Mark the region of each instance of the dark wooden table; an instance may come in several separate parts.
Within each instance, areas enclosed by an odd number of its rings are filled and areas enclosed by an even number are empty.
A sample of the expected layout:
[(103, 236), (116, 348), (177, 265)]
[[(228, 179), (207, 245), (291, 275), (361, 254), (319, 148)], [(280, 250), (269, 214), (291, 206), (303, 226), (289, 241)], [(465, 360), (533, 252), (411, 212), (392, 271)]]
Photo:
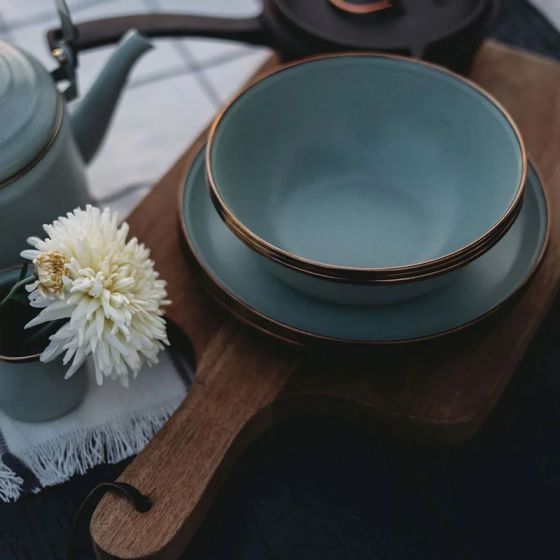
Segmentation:
[[(554, 516), (547, 515), (559, 496), (558, 477), (560, 462), (557, 450), (559, 412), (557, 392), (558, 352), (548, 353), (544, 368), (518, 375), (479, 439), (459, 449), (431, 453), (399, 447), (355, 423), (310, 418), (296, 428), (287, 421), (263, 437), (245, 454), (186, 556), (193, 558), (339, 558), (343, 549), (349, 558), (409, 558), (412, 549), (416, 558), (463, 558), (465, 545), (479, 558), (549, 557), (554, 543)], [(66, 485), (23, 500), (16, 505), (0, 506), (0, 559), (61, 558), (70, 516), (88, 488), (98, 481), (115, 477), (123, 465), (101, 468)], [(544, 51), (558, 46), (557, 36), (521, 4), (508, 1), (511, 29), (523, 29), (523, 35), (513, 31), (517, 38), (531, 38)], [(90, 557), (85, 541), (78, 558)]]

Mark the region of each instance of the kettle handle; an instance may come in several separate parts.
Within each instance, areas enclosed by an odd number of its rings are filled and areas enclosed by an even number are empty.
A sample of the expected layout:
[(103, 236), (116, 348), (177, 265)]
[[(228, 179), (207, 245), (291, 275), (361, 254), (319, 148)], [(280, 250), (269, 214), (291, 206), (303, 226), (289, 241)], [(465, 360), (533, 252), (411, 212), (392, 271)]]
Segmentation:
[[(165, 14), (140, 14), (93, 20), (75, 24), (77, 35), (75, 47), (78, 51), (90, 49), (118, 42), (123, 35), (130, 29), (136, 29), (145, 36), (152, 37), (177, 37), (181, 36), (218, 38), (235, 40), (251, 44), (269, 46), (271, 40), (265, 30), (259, 17), (249, 18), (222, 18), (169, 13)], [(47, 41), (51, 51), (58, 46), (62, 37), (62, 31), (60, 27), (47, 31)]]

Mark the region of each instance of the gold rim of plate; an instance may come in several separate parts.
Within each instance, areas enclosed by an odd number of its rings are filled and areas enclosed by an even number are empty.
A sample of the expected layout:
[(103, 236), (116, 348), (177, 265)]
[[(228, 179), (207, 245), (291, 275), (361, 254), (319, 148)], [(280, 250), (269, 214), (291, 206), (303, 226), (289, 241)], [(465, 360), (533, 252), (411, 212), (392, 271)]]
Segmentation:
[(420, 343), (436, 339), (463, 331), (493, 315), (508, 305), (527, 285), (538, 270), (545, 256), (550, 241), (551, 227), (550, 200), (539, 169), (534, 163), (531, 164), (541, 186), (545, 204), (546, 218), (546, 230), (542, 246), (534, 263), (524, 279), (506, 299), (472, 320), (455, 327), (425, 336), (391, 340), (377, 340), (336, 338), (305, 331), (278, 321), (253, 308), (220, 284), (206, 268), (204, 264), (198, 257), (186, 228), (184, 217), (184, 197), (186, 186), (186, 179), (205, 142), (203, 138), (194, 145), (183, 172), (181, 186), (178, 190), (178, 217), (182, 233), (181, 242), (187, 255), (195, 265), (195, 271), (208, 295), (234, 317), (250, 327), (279, 341), (300, 347), (319, 347), (324, 346), (354, 349), (374, 347), (404, 345)]

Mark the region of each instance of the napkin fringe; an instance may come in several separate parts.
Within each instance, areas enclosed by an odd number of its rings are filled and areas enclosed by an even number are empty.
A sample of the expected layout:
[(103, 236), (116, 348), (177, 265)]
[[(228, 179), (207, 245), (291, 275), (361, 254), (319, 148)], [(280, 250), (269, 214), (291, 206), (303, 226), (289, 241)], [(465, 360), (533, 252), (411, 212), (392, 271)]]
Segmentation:
[(4, 502), (9, 502), (16, 501), (21, 494), (24, 482), (22, 478), (15, 473), (0, 460), (0, 499)]
[[(25, 451), (18, 456), (34, 473), (42, 487), (53, 486), (65, 482), (75, 475), (86, 473), (89, 469), (102, 464), (119, 462), (140, 452), (175, 411), (185, 396), (168, 400), (156, 407), (130, 414), (124, 414), (104, 424), (86, 428), (80, 428)], [(23, 479), (6, 466), (0, 458), (0, 500), (5, 501), (13, 501), (18, 499), (23, 490)]]

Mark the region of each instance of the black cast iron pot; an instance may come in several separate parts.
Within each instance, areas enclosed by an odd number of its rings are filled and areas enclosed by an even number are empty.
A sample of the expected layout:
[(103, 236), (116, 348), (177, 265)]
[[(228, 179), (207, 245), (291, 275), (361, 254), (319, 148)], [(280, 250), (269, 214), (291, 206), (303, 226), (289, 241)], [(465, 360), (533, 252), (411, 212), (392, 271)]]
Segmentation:
[[(264, 0), (262, 13), (258, 17), (240, 19), (209, 17), (166, 13), (129, 15), (79, 23), (75, 25), (76, 35), (73, 47), (76, 52), (116, 42), (128, 29), (135, 28), (149, 37), (205, 37), (227, 39), (271, 47), (285, 60), (326, 52), (345, 50), (365, 50), (409, 55), (444, 65), (458, 72), (466, 72), (481, 41), (487, 33), (497, 10), (498, 0)], [(60, 28), (48, 32), (48, 40), (52, 50), (60, 44), (63, 33)]]

